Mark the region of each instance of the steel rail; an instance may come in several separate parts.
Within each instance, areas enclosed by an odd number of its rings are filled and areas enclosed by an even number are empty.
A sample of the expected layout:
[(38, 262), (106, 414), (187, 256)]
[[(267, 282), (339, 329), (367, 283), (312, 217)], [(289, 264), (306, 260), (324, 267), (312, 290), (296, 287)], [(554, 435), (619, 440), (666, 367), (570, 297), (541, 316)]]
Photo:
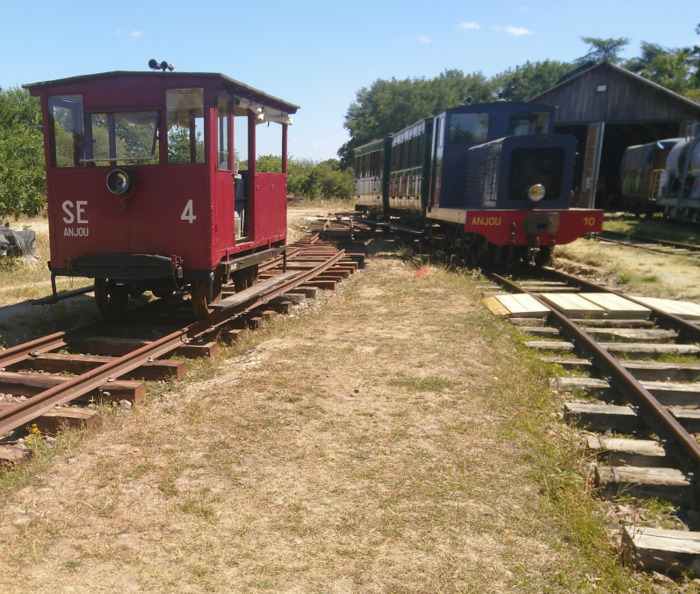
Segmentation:
[(188, 327), (174, 332), (112, 361), (105, 363), (94, 369), (72, 378), (61, 384), (33, 396), (9, 408), (0, 410), (0, 435), (4, 434), (30, 422), (39, 416), (53, 409), (56, 405), (63, 404), (88, 393), (102, 386), (109, 381), (127, 373), (139, 367), (150, 358), (154, 359), (170, 352), (186, 341)]
[(549, 309), (568, 335), (572, 336), (575, 343), (586, 353), (608, 378), (611, 385), (619, 390), (624, 397), (643, 412), (645, 420), (661, 439), (665, 441), (674, 456), (679, 462), (686, 472), (693, 475), (693, 484), (696, 490), (699, 486), (697, 480), (700, 475), (700, 445), (649, 391), (642, 386), (631, 373), (623, 367), (585, 331), (561, 312), (531, 292), (495, 273), (490, 273), (491, 278), (514, 291), (527, 294)]
[[(30, 422), (39, 416), (51, 410), (57, 405), (63, 404), (101, 387), (110, 381), (139, 367), (150, 359), (155, 359), (164, 355), (223, 324), (236, 315), (256, 308), (302, 284), (330, 268), (344, 257), (344, 251), (340, 250), (335, 252), (312, 269), (295, 274), (292, 278), (272, 287), (264, 293), (255, 295), (229, 308), (225, 308), (206, 319), (198, 321), (147, 344), (121, 357), (117, 358), (78, 376), (5, 409), (0, 409), (0, 436)], [(6, 358), (0, 358), (0, 362), (5, 365), (25, 359), (36, 351), (47, 351), (67, 345), (67, 333), (61, 332), (14, 347)], [(85, 326), (99, 326), (98, 323)]]
[[(698, 245), (661, 239), (633, 235), (627, 239), (616, 239), (608, 235), (617, 235), (620, 237), (626, 238), (627, 236), (621, 233), (616, 233), (607, 231), (596, 234), (594, 238), (596, 240), (618, 243), (632, 247), (638, 247), (641, 249), (654, 249), (643, 245), (635, 244), (633, 240), (645, 243), (649, 243), (697, 252), (700, 251), (700, 246)], [(658, 253), (667, 254), (673, 254), (666, 251), (658, 251)]]
[[(278, 284), (261, 294), (254, 294), (248, 299), (229, 307), (225, 307), (219, 311), (215, 312), (209, 317), (196, 323), (191, 326), (191, 332), (197, 335), (213, 330), (230, 320), (232, 316), (242, 314), (267, 304), (271, 300), (307, 282), (336, 264), (345, 257), (345, 251), (333, 249), (333, 252), (324, 260), (319, 262), (316, 266), (305, 271), (300, 271), (291, 278)], [(294, 255), (299, 255), (303, 256), (303, 249)]]

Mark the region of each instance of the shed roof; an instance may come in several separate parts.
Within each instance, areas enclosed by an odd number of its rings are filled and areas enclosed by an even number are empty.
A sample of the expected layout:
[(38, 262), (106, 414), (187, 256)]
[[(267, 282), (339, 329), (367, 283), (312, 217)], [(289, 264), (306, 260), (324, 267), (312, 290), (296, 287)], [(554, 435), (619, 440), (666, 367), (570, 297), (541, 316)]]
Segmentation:
[(626, 123), (650, 121), (678, 121), (700, 119), (700, 105), (647, 79), (618, 66), (604, 62), (581, 66), (562, 77), (554, 86), (529, 100), (535, 103), (546, 103), (559, 106), (556, 118), (558, 124), (569, 123), (583, 123), (603, 121), (610, 123)]

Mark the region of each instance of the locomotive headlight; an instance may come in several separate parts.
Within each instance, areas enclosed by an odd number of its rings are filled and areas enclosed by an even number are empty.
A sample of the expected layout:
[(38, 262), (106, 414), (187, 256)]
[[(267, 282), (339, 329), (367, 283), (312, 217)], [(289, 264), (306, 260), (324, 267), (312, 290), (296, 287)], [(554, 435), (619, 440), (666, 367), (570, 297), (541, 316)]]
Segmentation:
[(133, 189), (133, 177), (129, 171), (121, 168), (114, 168), (108, 174), (106, 180), (106, 184), (109, 191), (117, 197), (122, 197), (127, 195)]
[(535, 184), (529, 188), (528, 192), (528, 196), (530, 200), (534, 202), (538, 202), (544, 198), (546, 192), (545, 187), (541, 184)]

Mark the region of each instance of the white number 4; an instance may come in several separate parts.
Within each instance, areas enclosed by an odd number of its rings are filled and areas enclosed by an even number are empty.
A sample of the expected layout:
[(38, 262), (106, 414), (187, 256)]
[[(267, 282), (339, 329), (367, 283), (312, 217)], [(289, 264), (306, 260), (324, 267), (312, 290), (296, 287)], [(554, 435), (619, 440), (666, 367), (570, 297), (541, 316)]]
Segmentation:
[(192, 223), (197, 219), (193, 212), (193, 201), (191, 198), (187, 203), (181, 215), (181, 220), (186, 221)]

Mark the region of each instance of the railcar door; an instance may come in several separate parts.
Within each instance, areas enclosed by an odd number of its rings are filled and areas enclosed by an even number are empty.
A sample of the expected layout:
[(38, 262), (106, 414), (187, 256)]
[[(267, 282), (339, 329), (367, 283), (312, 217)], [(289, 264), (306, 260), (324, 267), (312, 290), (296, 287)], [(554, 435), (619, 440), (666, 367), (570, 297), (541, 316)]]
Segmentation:
[(215, 133), (211, 134), (209, 138), (216, 138), (216, 157), (214, 167), (214, 203), (215, 215), (214, 228), (215, 246), (222, 259), (226, 257), (226, 251), (234, 247), (235, 235), (234, 223), (235, 217), (235, 179), (233, 173), (233, 151), (231, 150), (233, 137), (232, 120), (232, 97), (225, 93), (219, 93), (216, 99), (216, 116), (211, 119), (216, 128)]

